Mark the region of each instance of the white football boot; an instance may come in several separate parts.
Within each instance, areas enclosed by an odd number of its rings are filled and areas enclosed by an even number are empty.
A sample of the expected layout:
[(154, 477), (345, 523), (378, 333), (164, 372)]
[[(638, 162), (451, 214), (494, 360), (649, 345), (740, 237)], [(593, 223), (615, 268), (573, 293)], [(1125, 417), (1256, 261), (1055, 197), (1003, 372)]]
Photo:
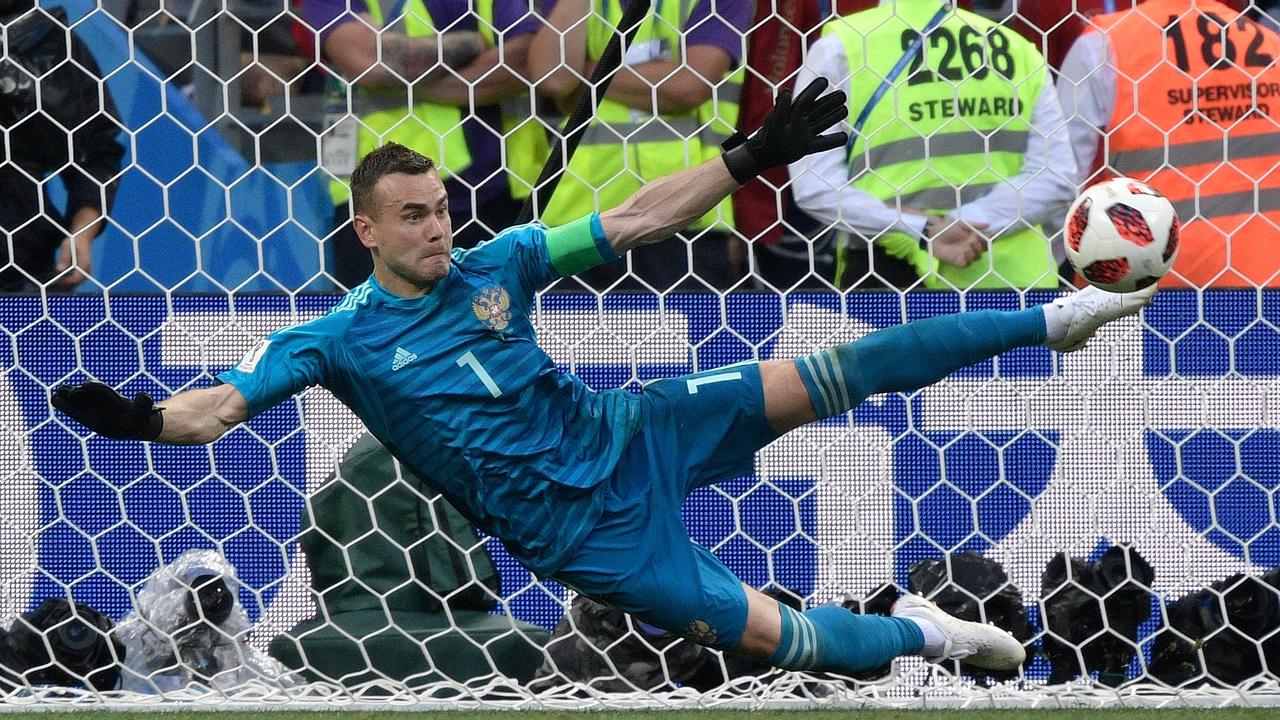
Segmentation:
[(929, 622), (936, 626), (947, 639), (941, 654), (924, 658), (929, 661), (962, 660), (966, 663), (984, 669), (1005, 671), (1017, 669), (1026, 660), (1026, 653), (1021, 643), (1008, 632), (993, 625), (961, 620), (941, 610), (934, 602), (920, 595), (908, 594), (898, 598), (891, 611), (892, 617), (913, 618)]
[(1051, 349), (1063, 353), (1076, 351), (1084, 347), (1100, 326), (1117, 319), (1134, 314), (1150, 303), (1157, 290), (1157, 286), (1153, 285), (1143, 289), (1127, 293), (1112, 293), (1089, 286), (1053, 300), (1052, 305), (1058, 314), (1055, 324), (1062, 336), (1057, 338), (1051, 334), (1044, 344)]

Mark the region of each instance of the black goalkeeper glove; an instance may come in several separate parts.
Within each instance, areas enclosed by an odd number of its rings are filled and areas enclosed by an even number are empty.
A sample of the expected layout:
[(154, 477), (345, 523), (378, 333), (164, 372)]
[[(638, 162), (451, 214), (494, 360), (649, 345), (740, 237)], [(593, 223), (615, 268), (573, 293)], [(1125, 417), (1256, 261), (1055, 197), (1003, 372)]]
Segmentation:
[(81, 385), (59, 387), (52, 396), (52, 405), (58, 410), (76, 420), (98, 434), (111, 439), (154, 440), (159, 436), (163, 427), (162, 411), (154, 407), (153, 399), (145, 393), (140, 393), (131, 400), (123, 396), (112, 388), (100, 382), (89, 382)]
[(848, 116), (847, 97), (842, 90), (819, 97), (828, 86), (827, 80), (819, 76), (793, 99), (789, 88), (781, 92), (773, 108), (765, 118), (760, 129), (744, 142), (721, 155), (732, 176), (741, 184), (745, 184), (767, 169), (792, 163), (807, 155), (839, 147), (845, 144), (849, 135), (843, 131), (821, 134)]

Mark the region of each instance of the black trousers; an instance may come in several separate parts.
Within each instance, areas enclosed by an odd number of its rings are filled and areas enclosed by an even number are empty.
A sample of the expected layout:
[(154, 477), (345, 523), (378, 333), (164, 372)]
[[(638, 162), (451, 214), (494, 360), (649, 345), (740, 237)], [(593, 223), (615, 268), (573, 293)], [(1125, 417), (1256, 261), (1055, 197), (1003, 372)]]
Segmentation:
[(843, 257), (845, 264), (842, 277), (838, 278), (837, 287), (842, 290), (895, 289), (907, 289), (919, 283), (920, 276), (913, 266), (904, 260), (888, 255), (878, 243), (869, 242), (858, 236), (851, 236), (845, 246), (836, 250)]
[(0, 292), (5, 294), (38, 292), (40, 284), (47, 282), (54, 274), (55, 256), (66, 234), (60, 227), (66, 220), (55, 210), (51, 202), (46, 202), (43, 215), (40, 208), (39, 191), (34, 184), (19, 181), (9, 182), (17, 171), (0, 172), (0, 220)]

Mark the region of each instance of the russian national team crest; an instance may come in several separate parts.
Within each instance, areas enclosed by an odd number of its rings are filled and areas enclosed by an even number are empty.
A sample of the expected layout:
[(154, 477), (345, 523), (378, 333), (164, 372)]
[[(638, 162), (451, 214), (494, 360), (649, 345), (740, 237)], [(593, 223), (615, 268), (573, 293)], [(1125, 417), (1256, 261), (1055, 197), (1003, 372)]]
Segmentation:
[(503, 286), (493, 286), (484, 289), (473, 298), (473, 312), (480, 321), (493, 330), (500, 331), (507, 328), (512, 317), (509, 309), (510, 301), (509, 295)]

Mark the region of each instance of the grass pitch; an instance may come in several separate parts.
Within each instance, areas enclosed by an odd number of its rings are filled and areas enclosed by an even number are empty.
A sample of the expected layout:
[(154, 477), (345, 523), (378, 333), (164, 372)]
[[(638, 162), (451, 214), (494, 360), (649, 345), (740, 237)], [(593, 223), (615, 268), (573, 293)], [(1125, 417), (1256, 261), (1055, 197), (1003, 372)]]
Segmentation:
[(1254, 708), (1088, 709), (992, 710), (893, 710), (749, 711), (731, 710), (609, 711), (591, 710), (575, 711), (413, 712), (391, 711), (353, 711), (331, 710), (308, 712), (274, 711), (250, 712), (190, 711), (120, 712), (83, 711), (0, 714), (0, 718), (43, 718), (64, 717), (100, 720), (164, 720), (168, 718), (183, 720), (603, 720), (616, 717), (627, 720), (1085, 720), (1274, 720), (1280, 717), (1280, 708)]

